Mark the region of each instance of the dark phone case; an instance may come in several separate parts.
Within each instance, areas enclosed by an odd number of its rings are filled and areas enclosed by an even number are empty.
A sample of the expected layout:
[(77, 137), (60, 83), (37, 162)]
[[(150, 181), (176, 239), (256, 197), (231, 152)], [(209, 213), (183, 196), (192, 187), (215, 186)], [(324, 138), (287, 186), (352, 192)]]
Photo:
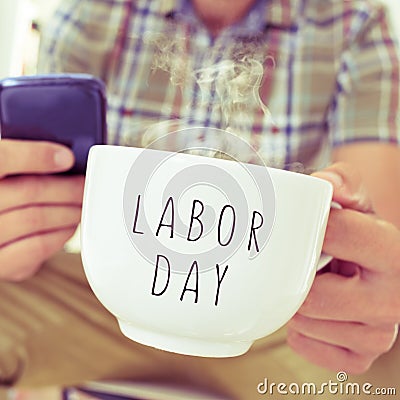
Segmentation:
[(76, 161), (69, 173), (78, 174), (85, 174), (87, 158), (90, 147), (96, 144), (104, 144), (106, 140), (106, 103), (105, 86), (103, 82), (93, 76), (84, 74), (51, 74), (47, 75), (25, 76), (0, 80), (0, 133), (2, 138), (51, 141), (63, 144), (71, 148), (74, 153)]

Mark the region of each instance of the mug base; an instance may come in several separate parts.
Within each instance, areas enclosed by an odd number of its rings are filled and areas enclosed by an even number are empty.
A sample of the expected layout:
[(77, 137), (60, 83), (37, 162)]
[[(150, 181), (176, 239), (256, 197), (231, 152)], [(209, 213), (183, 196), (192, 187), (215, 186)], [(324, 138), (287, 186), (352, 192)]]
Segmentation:
[(118, 320), (119, 326), (122, 333), (130, 339), (141, 344), (162, 350), (175, 353), (193, 356), (203, 357), (224, 358), (233, 357), (242, 355), (248, 351), (253, 342), (247, 341), (225, 342), (217, 342), (209, 340), (189, 338), (187, 337), (154, 332), (136, 327), (125, 321)]

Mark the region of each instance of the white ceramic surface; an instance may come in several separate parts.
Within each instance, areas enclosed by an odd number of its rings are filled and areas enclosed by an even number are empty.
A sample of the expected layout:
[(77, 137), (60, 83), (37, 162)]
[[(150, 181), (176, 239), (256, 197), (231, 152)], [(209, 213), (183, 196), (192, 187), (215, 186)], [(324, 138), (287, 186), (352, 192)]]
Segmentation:
[[(93, 291), (106, 308), (117, 318), (123, 333), (130, 338), (143, 344), (174, 352), (199, 356), (228, 357), (245, 353), (256, 339), (270, 334), (286, 323), (302, 304), (313, 282), (321, 251), (332, 195), (332, 186), (326, 181), (305, 175), (247, 164), (243, 171), (237, 162), (191, 155), (113, 146), (94, 146), (90, 152), (86, 176), (81, 236), (82, 258), (86, 274)], [(198, 240), (188, 241), (186, 233), (190, 221), (199, 228), (199, 221), (193, 218), (193, 199), (200, 199), (206, 207), (204, 213), (214, 210), (215, 224), (209, 227), (204, 226), (204, 235)], [(246, 234), (241, 238), (234, 237), (235, 247), (217, 245), (218, 222), (224, 221), (220, 242), (227, 245), (232, 226), (233, 210), (229, 207), (221, 220), (221, 208), (233, 201), (229, 186), (235, 184), (238, 198), (246, 197), (246, 204), (236, 204), (236, 228)], [(193, 172), (193, 185), (187, 182), (186, 188), (179, 187), (180, 191), (171, 208), (165, 205), (172, 180), (180, 177), (183, 170)], [(208, 169), (199, 181), (194, 176), (204, 170), (204, 166), (216, 168), (231, 177), (232, 181), (224, 178), (223, 188), (207, 184), (207, 173), (212, 178)], [(172, 154), (145, 179), (147, 157)], [(264, 217), (264, 225), (258, 230), (250, 230), (256, 225), (252, 219), (252, 210), (259, 210)], [(264, 226), (269, 228), (262, 241), (261, 231)], [(266, 202), (262, 192), (271, 189)], [(179, 220), (186, 221), (186, 227), (178, 226)], [(248, 219), (240, 219), (247, 209)], [(265, 182), (260, 185), (257, 181), (265, 178)], [(187, 260), (198, 261), (197, 266)], [(255, 251), (257, 238), (259, 249)], [(135, 192), (136, 184), (141, 187)]]

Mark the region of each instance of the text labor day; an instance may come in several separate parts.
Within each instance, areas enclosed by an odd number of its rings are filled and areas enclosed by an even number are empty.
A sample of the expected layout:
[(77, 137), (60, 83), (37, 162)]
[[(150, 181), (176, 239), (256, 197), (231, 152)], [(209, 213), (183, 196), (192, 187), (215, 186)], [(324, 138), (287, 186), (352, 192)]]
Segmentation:
[[(153, 234), (157, 237), (162, 235), (170, 240), (174, 239), (174, 232), (176, 209), (174, 198), (170, 196), (165, 203), (155, 232), (147, 232), (141, 228), (141, 221), (143, 217), (142, 195), (138, 194), (136, 201), (136, 209), (134, 219), (130, 229), (133, 235), (149, 235)], [(222, 248), (227, 248), (231, 244), (234, 237), (237, 224), (237, 218), (235, 209), (231, 204), (226, 204), (220, 210), (216, 217), (219, 221), (216, 225), (216, 245)], [(167, 291), (171, 277), (171, 260), (162, 254), (155, 254), (154, 259), (155, 265), (151, 295), (156, 296), (161, 296)], [(192, 204), (186, 238), (185, 239), (189, 245), (194, 243), (201, 239), (206, 227), (206, 223), (203, 214), (205, 206), (201, 200), (193, 199)], [(186, 293), (189, 292), (194, 292), (194, 303), (198, 303), (199, 291), (199, 264), (197, 260), (193, 260), (188, 268), (187, 277), (180, 296), (182, 302)], [(263, 226), (264, 220), (262, 215), (259, 211), (255, 210), (250, 213), (251, 223), (247, 239), (247, 251), (249, 252), (253, 249), (259, 254), (260, 248), (257, 236)], [(227, 264), (223, 267), (215, 263), (217, 285), (214, 304), (218, 305), (221, 286), (229, 267)], [(159, 272), (160, 267), (164, 272), (166, 268), (167, 273), (161, 279)], [(222, 235), (226, 231), (229, 235)]]

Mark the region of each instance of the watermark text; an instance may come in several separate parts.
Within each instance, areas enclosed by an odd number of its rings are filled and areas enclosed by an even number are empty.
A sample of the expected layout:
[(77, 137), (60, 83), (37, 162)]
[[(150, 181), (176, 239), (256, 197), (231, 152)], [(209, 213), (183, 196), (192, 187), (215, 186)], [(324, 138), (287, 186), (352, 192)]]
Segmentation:
[(266, 378), (258, 384), (257, 389), (258, 393), (262, 395), (314, 395), (334, 394), (335, 395), (368, 395), (391, 396), (396, 396), (396, 387), (374, 387), (374, 385), (369, 382), (362, 383), (350, 382), (346, 373), (342, 371), (336, 375), (336, 380), (331, 380), (318, 384), (310, 382), (297, 383), (273, 382), (270, 381)]

